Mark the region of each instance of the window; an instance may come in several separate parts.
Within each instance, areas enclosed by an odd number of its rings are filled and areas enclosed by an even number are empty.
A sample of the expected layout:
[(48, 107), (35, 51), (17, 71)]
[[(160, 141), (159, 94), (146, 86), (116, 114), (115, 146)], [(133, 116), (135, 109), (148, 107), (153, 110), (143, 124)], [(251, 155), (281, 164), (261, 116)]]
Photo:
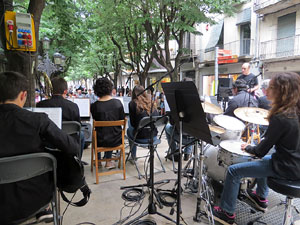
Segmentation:
[(249, 23), (245, 24), (240, 26), (240, 55), (248, 55), (250, 54), (251, 32), (251, 24)]
[(277, 41), (276, 46), (276, 56), (279, 57), (283, 57), (290, 56), (294, 55), (294, 47), (295, 37), (296, 17), (296, 13), (292, 13), (279, 17), (278, 18)]

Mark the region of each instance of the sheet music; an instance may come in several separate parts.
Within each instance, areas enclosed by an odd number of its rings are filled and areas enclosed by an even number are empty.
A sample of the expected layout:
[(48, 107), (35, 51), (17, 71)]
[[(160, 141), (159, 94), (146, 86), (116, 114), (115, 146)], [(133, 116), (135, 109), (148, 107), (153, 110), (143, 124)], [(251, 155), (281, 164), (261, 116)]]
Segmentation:
[(131, 101), (131, 97), (123, 97), (123, 105), (125, 114), (129, 114), (129, 102)]
[(29, 110), (35, 112), (42, 112), (47, 114), (50, 120), (51, 119), (61, 130), (62, 126), (62, 110), (59, 106), (59, 108), (54, 107), (56, 108), (26, 108)]
[(74, 98), (73, 101), (75, 103), (78, 105), (80, 113), (80, 117), (90, 117), (90, 99), (88, 98)]

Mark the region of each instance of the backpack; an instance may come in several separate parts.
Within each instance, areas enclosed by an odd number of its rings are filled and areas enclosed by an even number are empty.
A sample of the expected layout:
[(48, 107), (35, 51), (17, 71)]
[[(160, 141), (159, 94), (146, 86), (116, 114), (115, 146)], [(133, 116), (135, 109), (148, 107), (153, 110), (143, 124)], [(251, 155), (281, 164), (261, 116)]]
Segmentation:
[[(68, 203), (74, 206), (80, 207), (85, 205), (88, 201), (90, 197), (91, 191), (88, 186), (85, 180), (84, 171), (84, 167), (79, 159), (75, 156), (70, 156), (64, 153), (60, 152), (56, 152), (52, 154), (54, 154), (57, 160), (57, 186), (61, 194), (62, 199)], [(65, 196), (64, 192), (70, 193), (74, 193), (80, 189), (84, 197), (80, 201), (76, 202), (72, 202)]]

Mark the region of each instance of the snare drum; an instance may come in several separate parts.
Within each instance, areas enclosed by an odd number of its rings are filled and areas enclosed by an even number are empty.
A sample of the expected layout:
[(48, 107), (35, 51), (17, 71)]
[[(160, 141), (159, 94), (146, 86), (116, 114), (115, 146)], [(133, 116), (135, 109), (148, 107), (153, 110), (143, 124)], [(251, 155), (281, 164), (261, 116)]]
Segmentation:
[(220, 143), (220, 148), (218, 154), (218, 161), (221, 162), (221, 165), (228, 166), (239, 163), (245, 162), (252, 161), (252, 158), (250, 154), (245, 152), (241, 150), (241, 144), (245, 143), (241, 141), (229, 140), (225, 140)]
[(220, 135), (222, 141), (225, 140), (240, 140), (243, 132), (245, 128), (245, 126), (243, 122), (233, 117), (225, 115), (218, 115), (213, 118), (215, 123), (224, 128), (225, 128), (225, 132), (224, 133)]

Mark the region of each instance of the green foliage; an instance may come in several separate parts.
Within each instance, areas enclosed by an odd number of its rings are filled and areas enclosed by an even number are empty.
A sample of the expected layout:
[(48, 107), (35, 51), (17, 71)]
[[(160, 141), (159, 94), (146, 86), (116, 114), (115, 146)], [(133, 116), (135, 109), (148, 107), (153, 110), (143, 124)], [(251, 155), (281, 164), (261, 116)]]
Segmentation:
[[(126, 0), (49, 0), (43, 13), (40, 28), (40, 39), (46, 36), (51, 39), (51, 49), (50, 54), (58, 51), (67, 57), (71, 57), (69, 68), (66, 75), (73, 79), (88, 78), (86, 77), (95, 78), (98, 76), (107, 76), (113, 73), (118, 76), (120, 66), (124, 70), (128, 70), (135, 71), (143, 77), (150, 67), (153, 57), (169, 71), (173, 69), (169, 55), (164, 53), (168, 53), (170, 49), (166, 43), (175, 38), (179, 46), (179, 50), (176, 59), (177, 65), (180, 57), (185, 50), (182, 45), (184, 32), (189, 32), (197, 35), (201, 34), (194, 27), (195, 24), (204, 23), (214, 23), (214, 18), (216, 14), (232, 14), (234, 9), (233, 5), (241, 1), (238, 0)], [(15, 0), (21, 4), (28, 4), (28, 1)]]

